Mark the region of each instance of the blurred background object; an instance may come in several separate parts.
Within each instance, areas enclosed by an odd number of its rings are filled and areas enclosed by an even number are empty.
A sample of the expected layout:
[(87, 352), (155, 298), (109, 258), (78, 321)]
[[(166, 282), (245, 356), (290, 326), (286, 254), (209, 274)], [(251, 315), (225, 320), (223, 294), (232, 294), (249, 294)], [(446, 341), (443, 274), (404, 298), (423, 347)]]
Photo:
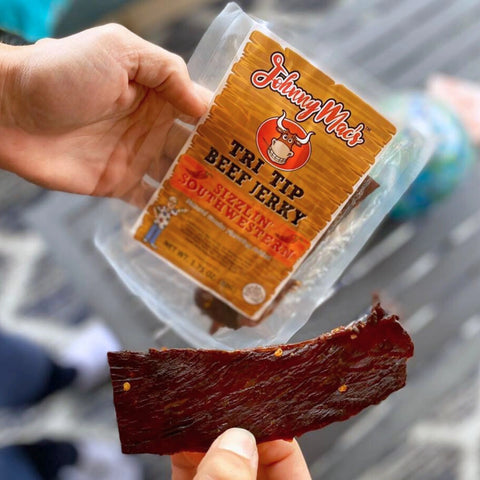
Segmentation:
[[(445, 167), (443, 181), (449, 196), (429, 198), (429, 208), (403, 222), (387, 220), (343, 277), (335, 295), (320, 307), (294, 340), (308, 338), (356, 318), (367, 309), (373, 291), (402, 315), (402, 321), (413, 337), (417, 350), (410, 364), (408, 387), (353, 419), (301, 437), (301, 443), (315, 479), (342, 480), (421, 480), (478, 480), (480, 476), (480, 205), (478, 151), (468, 151), (463, 124), (448, 107), (422, 99), (425, 108), (413, 112), (432, 125), (449, 152), (427, 168)], [(181, 346), (184, 342), (161, 324), (138, 299), (131, 296), (95, 250), (91, 239), (102, 200), (44, 191), (2, 171), (0, 175), (0, 327), (29, 336), (55, 353), (93, 316), (102, 317), (126, 348), (144, 350), (155, 345)], [(476, 0), (364, 0), (245, 0), (238, 3), (247, 11), (270, 22), (291, 41), (309, 41), (309, 56), (353, 89), (373, 97), (392, 96), (395, 100), (394, 110), (412, 116), (412, 97), (401, 96), (408, 91), (424, 92), (429, 76), (438, 72), (477, 84), (480, 80), (480, 3)], [(48, 35), (63, 36), (106, 21), (116, 21), (188, 59), (205, 29), (227, 2), (200, 0), (122, 0), (53, 2), (19, 1), (1, 2), (0, 27), (10, 28), (32, 40)], [(17, 441), (33, 441), (47, 434), (59, 438), (73, 430), (82, 438), (117, 442), (110, 386), (105, 383), (87, 395), (76, 392), (60, 392), (34, 408), (13, 416), (8, 412), (0, 412), (0, 446)], [(168, 459), (145, 456), (140, 459), (145, 468), (145, 479), (168, 478)], [(443, 185), (427, 172), (428, 183), (441, 189)], [(421, 212), (406, 198), (412, 214)]]
[(434, 152), (427, 165), (391, 212), (392, 219), (404, 220), (423, 213), (435, 203), (440, 201), (453, 192), (459, 183), (465, 178), (473, 164), (476, 156), (469, 135), (460, 119), (450, 107), (422, 92), (399, 93), (389, 96), (383, 103), (384, 111), (398, 124), (421, 124), (422, 131), (426, 132), (427, 136), (434, 139)]
[(4, 29), (22, 36), (29, 41), (35, 41), (41, 38), (52, 36), (59, 19), (67, 8), (69, 4), (69, 0), (37, 0), (33, 1), (23, 0), (0, 0), (0, 26)]

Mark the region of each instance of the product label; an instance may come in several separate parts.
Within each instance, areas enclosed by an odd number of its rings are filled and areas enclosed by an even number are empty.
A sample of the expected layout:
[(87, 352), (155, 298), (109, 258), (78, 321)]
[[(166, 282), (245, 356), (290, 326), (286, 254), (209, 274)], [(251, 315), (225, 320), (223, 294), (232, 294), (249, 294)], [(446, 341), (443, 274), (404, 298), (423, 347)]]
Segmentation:
[(135, 226), (134, 238), (240, 312), (253, 319), (258, 319), (294, 271), (345, 205), (375, 163), (375, 157), (395, 133), (396, 128), (356, 95), (321, 72), (298, 53), (259, 30), (253, 30), (225, 81), (218, 89), (208, 113), (199, 124)]

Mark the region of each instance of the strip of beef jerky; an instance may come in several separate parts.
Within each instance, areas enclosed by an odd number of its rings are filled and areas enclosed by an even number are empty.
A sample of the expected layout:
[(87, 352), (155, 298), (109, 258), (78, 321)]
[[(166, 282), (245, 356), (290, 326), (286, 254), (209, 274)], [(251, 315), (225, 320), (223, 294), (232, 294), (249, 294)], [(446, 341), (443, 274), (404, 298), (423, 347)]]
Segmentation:
[(315, 248), (321, 243), (322, 239), (326, 237), (338, 224), (341, 220), (380, 186), (371, 176), (367, 176), (355, 192), (350, 199), (345, 205), (337, 217), (332, 223), (326, 231), (320, 240), (317, 244)]
[(222, 432), (231, 427), (242, 427), (252, 431), (259, 443), (276, 439), (289, 439), (307, 432), (350, 417), (370, 405), (379, 403), (391, 393), (404, 386), (406, 379), (406, 360), (413, 355), (413, 343), (394, 315), (387, 315), (378, 304), (366, 319), (334, 330), (315, 339), (295, 344), (233, 351), (179, 349), (151, 350), (147, 354), (131, 352), (108, 353), (121, 444), (124, 453), (142, 453), (171, 454), (181, 451), (206, 451), (214, 439)]
[[(212, 325), (210, 329), (210, 334), (214, 334), (218, 329), (224, 326), (234, 329), (237, 329), (243, 326), (256, 326), (269, 316), (285, 296), (299, 286), (300, 282), (294, 279), (290, 279), (282, 290), (278, 294), (270, 306), (264, 313), (260, 319), (254, 321), (238, 312), (206, 290), (199, 288), (195, 290), (195, 302), (202, 312), (208, 315), (212, 321)], [(380, 186), (372, 177), (367, 176), (326, 232), (315, 248), (316, 249), (321, 243), (322, 239), (326, 237), (348, 213)]]
[(195, 302), (198, 307), (211, 318), (212, 322), (210, 330), (210, 334), (214, 334), (218, 329), (224, 326), (235, 330), (243, 326), (256, 326), (271, 314), (287, 293), (295, 290), (301, 284), (296, 280), (290, 279), (277, 295), (269, 307), (265, 311), (261, 317), (257, 320), (252, 320), (238, 312), (206, 290), (199, 288), (195, 290)]

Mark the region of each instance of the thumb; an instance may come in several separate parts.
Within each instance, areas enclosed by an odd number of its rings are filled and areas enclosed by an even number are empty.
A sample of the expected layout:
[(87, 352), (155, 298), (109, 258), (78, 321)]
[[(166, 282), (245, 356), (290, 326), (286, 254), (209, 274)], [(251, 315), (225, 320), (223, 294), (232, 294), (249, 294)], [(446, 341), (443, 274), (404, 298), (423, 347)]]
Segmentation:
[(196, 118), (200, 117), (205, 111), (208, 103), (201, 91), (191, 80), (184, 60), (179, 56), (143, 39), (126, 29), (122, 29), (123, 41), (128, 47), (132, 55), (120, 55), (120, 59), (127, 71), (129, 80), (156, 91), (166, 100), (183, 113)]
[(251, 433), (246, 430), (238, 428), (233, 428), (226, 431), (215, 440), (197, 469), (197, 474), (193, 480), (256, 480), (258, 461), (258, 453), (255, 438)]

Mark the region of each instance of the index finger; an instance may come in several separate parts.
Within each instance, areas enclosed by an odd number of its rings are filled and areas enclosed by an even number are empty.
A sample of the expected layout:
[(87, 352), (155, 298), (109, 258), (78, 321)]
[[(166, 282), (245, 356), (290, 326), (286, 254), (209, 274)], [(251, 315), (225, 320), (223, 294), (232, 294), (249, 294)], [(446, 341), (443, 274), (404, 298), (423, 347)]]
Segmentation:
[(188, 452), (180, 452), (182, 453), (175, 454), (171, 456), (172, 480), (191, 480), (194, 478), (199, 464), (205, 455), (204, 453)]
[(258, 445), (259, 459), (259, 479), (264, 480), (288, 480), (292, 479), (299, 480), (311, 480), (311, 476), (308, 468), (300, 448), (296, 440), (289, 442), (282, 440), (277, 440), (263, 443)]
[(190, 77), (184, 60), (179, 56), (143, 39), (127, 29), (122, 29), (124, 43), (128, 45), (129, 54), (118, 57), (127, 70), (129, 80), (154, 90), (177, 109), (186, 114), (198, 118), (206, 112), (207, 104)]

